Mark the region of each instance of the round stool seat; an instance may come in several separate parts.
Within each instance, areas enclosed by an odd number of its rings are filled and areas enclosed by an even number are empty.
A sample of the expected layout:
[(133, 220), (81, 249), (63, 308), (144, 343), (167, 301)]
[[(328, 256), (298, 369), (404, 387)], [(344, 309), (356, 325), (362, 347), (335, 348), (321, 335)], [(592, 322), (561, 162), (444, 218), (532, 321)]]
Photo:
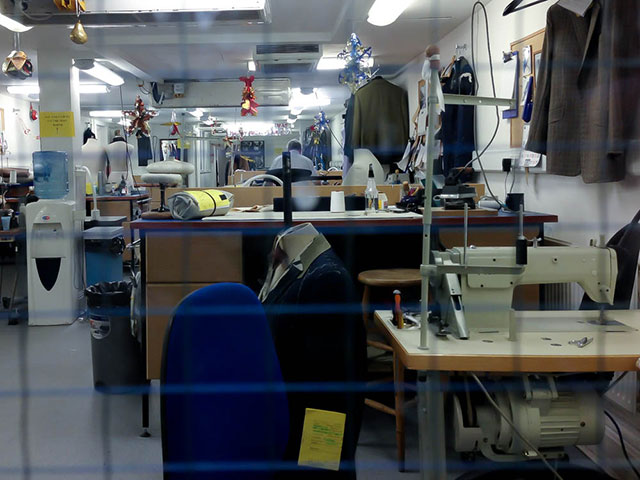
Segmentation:
[(181, 185), (183, 181), (183, 177), (179, 174), (159, 173), (147, 173), (143, 174), (141, 178), (143, 183), (156, 184), (165, 185), (163, 186), (173, 187)]
[(400, 288), (419, 286), (422, 279), (419, 269), (385, 269), (383, 270), (372, 270), (361, 272), (358, 276), (358, 281), (366, 286), (377, 287)]

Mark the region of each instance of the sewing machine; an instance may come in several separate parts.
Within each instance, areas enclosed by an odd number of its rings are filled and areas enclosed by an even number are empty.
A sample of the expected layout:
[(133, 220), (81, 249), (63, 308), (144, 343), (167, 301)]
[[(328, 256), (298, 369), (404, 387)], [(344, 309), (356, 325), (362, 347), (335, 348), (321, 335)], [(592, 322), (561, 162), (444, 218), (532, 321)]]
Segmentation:
[(514, 289), (521, 285), (577, 282), (593, 301), (604, 304), (613, 304), (617, 273), (617, 259), (615, 251), (607, 248), (591, 247), (528, 247), (526, 256), (528, 260), (523, 266), (516, 263), (516, 247), (470, 247), (466, 248), (454, 248), (445, 252), (434, 252), (435, 265), (430, 267), (433, 274), (430, 281), (438, 307), (436, 313), (443, 328), (449, 327), (459, 339), (469, 339), (471, 330), (509, 331), (513, 329), (511, 308)]

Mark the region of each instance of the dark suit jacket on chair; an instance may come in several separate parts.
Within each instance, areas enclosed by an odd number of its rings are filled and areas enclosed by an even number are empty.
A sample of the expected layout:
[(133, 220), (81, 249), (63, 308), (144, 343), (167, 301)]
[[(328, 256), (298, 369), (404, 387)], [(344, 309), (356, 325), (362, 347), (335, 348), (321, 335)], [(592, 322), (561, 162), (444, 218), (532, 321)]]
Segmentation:
[[(356, 478), (354, 461), (364, 406), (364, 395), (362, 391), (358, 391), (356, 385), (364, 382), (366, 369), (366, 341), (363, 322), (358, 312), (360, 307), (351, 278), (340, 260), (332, 250), (328, 250), (317, 257), (302, 276), (294, 269), (290, 269), (264, 301), (284, 379), (289, 388), (288, 397), (290, 419), (289, 442), (285, 456), (286, 461), (295, 464), (299, 455), (305, 409), (310, 408), (346, 413), (346, 422), (342, 451), (340, 471), (304, 469), (282, 472), (277, 479), (351, 480)], [(296, 383), (316, 384), (318, 389), (296, 391)]]
[(640, 102), (640, 68), (637, 57), (640, 46), (640, 3), (636, 0), (596, 0), (583, 18), (555, 4), (548, 10), (546, 36), (542, 54), (541, 71), (537, 76), (537, 88), (528, 146), (529, 150), (546, 154), (548, 173), (570, 176), (582, 175), (585, 183), (621, 181), (625, 176), (625, 161), (640, 132), (638, 126)]

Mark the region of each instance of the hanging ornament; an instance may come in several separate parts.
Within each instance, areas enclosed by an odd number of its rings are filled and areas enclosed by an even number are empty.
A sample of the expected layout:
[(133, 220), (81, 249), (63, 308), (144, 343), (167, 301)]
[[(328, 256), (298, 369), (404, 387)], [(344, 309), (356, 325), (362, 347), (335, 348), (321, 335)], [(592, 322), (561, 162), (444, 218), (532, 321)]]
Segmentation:
[(177, 121), (177, 116), (175, 111), (172, 111), (171, 118), (171, 122), (162, 125), (170, 126), (171, 127), (170, 132), (170, 136), (180, 136), (179, 128), (178, 128), (181, 124), (181, 123)]
[(371, 69), (371, 63), (372, 51), (371, 47), (364, 47), (356, 34), (352, 33), (350, 38), (342, 52), (337, 57), (345, 62), (345, 67), (339, 75), (339, 84), (348, 85), (353, 94), (361, 86), (370, 80), (376, 74)]
[(172, 136), (181, 136), (181, 135), (178, 128), (181, 124), (181, 123), (177, 121), (177, 116), (175, 111), (172, 111), (171, 117), (171, 121), (163, 123), (164, 124), (161, 125), (170, 127), (170, 131), (169, 135)]
[(249, 115), (253, 116), (257, 116), (258, 112), (257, 108), (259, 105), (256, 101), (255, 89), (253, 88), (254, 76), (248, 77), (240, 77), (240, 80), (245, 83), (245, 86), (242, 93), (241, 114), (242, 117)]
[(322, 109), (314, 118), (314, 124), (310, 127), (311, 135), (311, 149), (309, 155), (317, 168), (323, 171), (326, 167), (325, 160), (321, 146), (322, 135), (327, 131), (330, 131), (330, 125), (328, 120), (324, 111)]
[(70, 34), (70, 38), (74, 43), (79, 44), (85, 44), (88, 40), (88, 36), (79, 18), (78, 19)]
[(131, 122), (127, 130), (129, 135), (138, 134), (142, 134), (148, 136), (150, 135), (150, 128), (148, 123), (150, 119), (156, 116), (159, 112), (147, 110), (144, 103), (139, 95), (137, 95), (135, 103), (135, 109), (132, 111), (125, 111), (124, 114), (129, 117), (131, 117)]
[(32, 104), (30, 103), (29, 117), (32, 121), (36, 121), (38, 118), (38, 111), (35, 109), (34, 109)]
[(14, 49), (6, 58), (2, 66), (2, 71), (5, 75), (22, 80), (32, 77), (33, 71), (33, 67), (25, 52)]
[(77, 21), (70, 34), (70, 38), (74, 43), (82, 45), (88, 42), (88, 36), (81, 22), (80, 17), (80, 10), (84, 11), (84, 2), (75, 0), (72, 2), (68, 2), (74, 4), (77, 17)]
[(76, 12), (80, 10), (85, 13), (86, 9), (85, 0), (53, 0), (53, 2), (60, 11), (67, 12)]
[(320, 109), (320, 111), (314, 118), (314, 122), (313, 127), (315, 132), (317, 133), (318, 137), (323, 133), (329, 129), (329, 122), (324, 111)]

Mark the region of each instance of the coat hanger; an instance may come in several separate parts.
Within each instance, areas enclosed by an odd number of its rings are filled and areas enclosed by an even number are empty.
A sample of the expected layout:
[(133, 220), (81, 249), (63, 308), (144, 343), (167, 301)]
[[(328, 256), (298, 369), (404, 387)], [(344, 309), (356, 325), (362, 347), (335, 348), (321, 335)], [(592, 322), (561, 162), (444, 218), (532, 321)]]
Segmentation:
[(519, 6), (526, 0), (514, 0), (508, 4), (503, 13), (503, 16), (506, 16), (517, 11), (523, 10), (538, 4), (539, 4), (544, 2), (548, 0), (535, 0), (523, 6)]

